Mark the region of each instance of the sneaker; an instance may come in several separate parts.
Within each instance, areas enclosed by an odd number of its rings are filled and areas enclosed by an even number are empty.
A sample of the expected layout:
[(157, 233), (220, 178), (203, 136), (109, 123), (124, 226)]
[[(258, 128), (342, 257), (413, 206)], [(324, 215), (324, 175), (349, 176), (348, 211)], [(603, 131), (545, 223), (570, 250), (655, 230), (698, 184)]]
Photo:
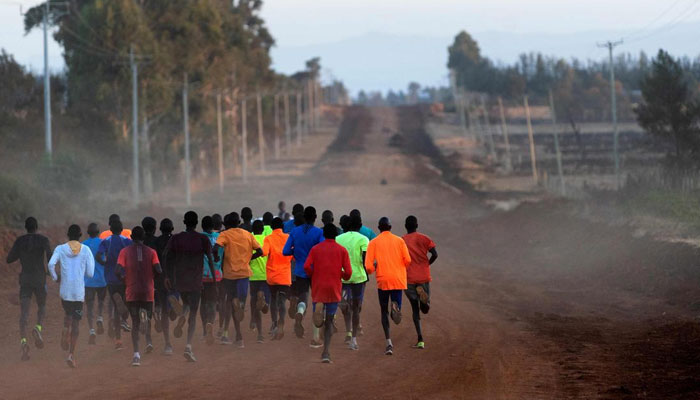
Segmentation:
[(241, 304), (240, 300), (238, 298), (234, 298), (236, 299), (233, 299), (233, 317), (235, 321), (239, 322), (243, 320), (244, 318), (244, 304)]
[(298, 312), (295, 316), (295, 322), (294, 329), (295, 333), (298, 338), (303, 338), (304, 336), (304, 328), (302, 323), (303, 319), (303, 314), (299, 313)]
[(139, 318), (140, 322), (139, 331), (142, 335), (146, 335), (149, 320), (148, 319), (148, 314), (146, 310), (140, 307), (139, 312)]
[(237, 347), (243, 349), (241, 348), (245, 348), (245, 347), (243, 339), (238, 339), (240, 340), (236, 340), (236, 345)]
[(120, 351), (124, 348), (121, 340), (116, 340), (115, 345), (115, 350)]
[(423, 341), (418, 341), (414, 346), (413, 344), (412, 348), (419, 349), (424, 349), (425, 347), (425, 343)]
[(205, 340), (207, 345), (213, 345), (215, 340), (213, 333), (213, 326), (210, 322), (205, 325)]
[(329, 354), (323, 354), (321, 358), (321, 362), (323, 363), (330, 364), (332, 362)]
[(346, 344), (352, 342), (352, 333), (350, 332), (349, 331), (345, 337), (344, 342)]
[(131, 332), (131, 327), (126, 320), (122, 320), (121, 325), (122, 330), (123, 330), (126, 332)]
[(104, 334), (104, 329), (103, 318), (102, 316), (98, 316), (96, 322), (97, 330), (97, 334), (101, 335)]
[(131, 366), (133, 367), (137, 367), (141, 365), (141, 360), (139, 356), (134, 356), (132, 360)]
[(309, 345), (312, 348), (319, 348), (323, 347), (323, 343), (314, 339), (313, 338)]
[(318, 328), (319, 328), (323, 327), (325, 320), (325, 308), (322, 303), (317, 303), (312, 316), (314, 326)]
[(187, 361), (190, 362), (196, 362), (196, 359), (192, 351), (191, 347), (186, 347), (184, 352), (184, 356)]
[(222, 327), (218, 327), (220, 328), (218, 329), (216, 334), (216, 338), (221, 338), (223, 335), (223, 329)]
[(393, 347), (392, 345), (388, 345), (385, 350), (385, 355), (389, 355), (389, 356), (393, 355)]
[(232, 343), (231, 339), (226, 336), (222, 336), (220, 340), (220, 344), (223, 345), (232, 345)]
[(69, 328), (65, 327), (62, 330), (60, 344), (62, 350), (67, 351), (69, 350)]
[(275, 322), (274, 321), (271, 325), (269, 330), (268, 335), (273, 336), (276, 334), (277, 328), (277, 323)]
[(67, 365), (71, 368), (76, 368), (77, 366), (77, 364), (74, 358), (73, 354), (69, 354), (66, 360)]
[(163, 355), (168, 356), (172, 356), (173, 354), (173, 349), (171, 345), (166, 345), (163, 351)]
[(113, 301), (116, 308), (115, 312), (122, 316), (128, 313), (128, 309), (126, 306), (122, 297), (119, 293), (114, 293), (112, 296)]
[(348, 345), (349, 349), (355, 351), (359, 350), (359, 346), (356, 342), (350, 341)]
[(424, 314), (428, 314), (430, 309), (430, 304), (428, 303), (424, 303), (420, 302), (419, 304), (419, 308), (422, 313)]
[(290, 297), (289, 301), (290, 301), (289, 307), (288, 310), (288, 315), (290, 319), (295, 319), (298, 302), (298, 298), (296, 297)]
[(33, 328), (32, 332), (32, 335), (34, 339), (36, 348), (41, 349), (44, 347), (44, 343), (43, 338), (41, 333), (42, 329), (41, 325), (37, 325)]
[(96, 333), (94, 329), (90, 329), (88, 345), (95, 345), (96, 343)]
[(262, 335), (258, 335), (257, 339), (257, 343), (261, 344), (265, 342), (264, 337)]
[(183, 328), (188, 318), (184, 315), (180, 315), (177, 323), (173, 331), (173, 335), (177, 338), (178, 338), (182, 337), (183, 333)]
[(21, 360), (24, 361), (28, 361), (30, 358), (29, 354), (30, 350), (30, 348), (25, 337), (21, 341)]
[(397, 302), (392, 302), (391, 307), (391, 318), (396, 325), (400, 324), (402, 316)]
[(275, 337), (274, 335), (274, 340), (281, 340), (284, 336), (284, 325), (285, 324), (281, 323), (276, 327)]
[(152, 353), (154, 349), (154, 345), (153, 347), (152, 343), (147, 343), (146, 347), (145, 348), (145, 353), (148, 354)]
[[(183, 306), (175, 296), (171, 295), (169, 295), (167, 299), (169, 304), (171, 308), (170, 307), (171, 314), (175, 313), (177, 317), (183, 313)], [(171, 320), (175, 320), (172, 318), (171, 316)]]
[(429, 303), (429, 296), (422, 286), (417, 286), (416, 288), (416, 292), (419, 298), (419, 301), (426, 304)]

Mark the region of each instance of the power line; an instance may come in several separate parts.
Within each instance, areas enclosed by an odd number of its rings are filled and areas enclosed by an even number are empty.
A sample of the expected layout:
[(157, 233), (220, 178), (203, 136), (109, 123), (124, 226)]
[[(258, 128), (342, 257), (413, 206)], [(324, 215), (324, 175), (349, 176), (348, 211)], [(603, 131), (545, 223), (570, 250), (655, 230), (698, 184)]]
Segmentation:
[(649, 23), (643, 27), (634, 31), (625, 37), (625, 39), (629, 40), (633, 38), (637, 35), (652, 27), (655, 23), (659, 21), (667, 14), (679, 4), (685, 0), (677, 0), (673, 3), (660, 14)]
[(671, 30), (677, 27), (679, 23), (680, 23), (697, 13), (698, 9), (696, 8), (700, 3), (694, 1), (679, 14), (673, 19), (668, 23), (656, 29), (645, 35), (635, 38), (628, 40), (628, 43), (637, 42), (648, 38), (658, 34), (664, 32)]

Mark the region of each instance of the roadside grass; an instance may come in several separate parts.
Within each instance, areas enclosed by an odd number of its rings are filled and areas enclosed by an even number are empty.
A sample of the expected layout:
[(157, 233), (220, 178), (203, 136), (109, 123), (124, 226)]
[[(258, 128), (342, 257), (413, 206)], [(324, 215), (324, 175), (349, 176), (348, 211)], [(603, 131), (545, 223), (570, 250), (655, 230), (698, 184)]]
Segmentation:
[(627, 212), (634, 214), (642, 213), (670, 219), (682, 223), (687, 224), (689, 228), (700, 232), (700, 191), (684, 192), (684, 191), (664, 189), (649, 189), (644, 191), (639, 191), (629, 196), (623, 197), (623, 205)]

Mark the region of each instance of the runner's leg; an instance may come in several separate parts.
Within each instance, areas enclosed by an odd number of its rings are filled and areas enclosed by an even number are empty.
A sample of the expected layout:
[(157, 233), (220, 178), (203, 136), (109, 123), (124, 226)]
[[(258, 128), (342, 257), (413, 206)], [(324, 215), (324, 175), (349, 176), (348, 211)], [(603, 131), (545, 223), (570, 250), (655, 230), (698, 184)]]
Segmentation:
[(189, 292), (187, 298), (185, 298), (184, 293), (180, 294), (183, 296), (183, 302), (189, 305), (188, 327), (187, 338), (187, 345), (191, 345), (192, 340), (195, 332), (197, 319), (197, 312), (199, 308), (201, 293), (200, 291), (196, 291), (192, 292)]
[(133, 348), (134, 353), (139, 353), (139, 346), (140, 326), (141, 320), (140, 322), (139, 307), (140, 309), (138, 302), (131, 302), (127, 305), (128, 307), (132, 322), (131, 336)]
[(352, 300), (351, 302), (352, 324), (352, 337), (356, 338), (359, 330), (360, 322), (360, 316), (362, 305), (364, 293), (365, 283), (358, 284), (352, 285), (351, 290), (351, 296)]
[(93, 330), (94, 310), (94, 305), (96, 294), (96, 288), (86, 287), (85, 290), (85, 300), (87, 312), (87, 316), (88, 326), (91, 331)]
[(385, 339), (390, 340), (390, 335), (389, 312), (389, 300), (391, 295), (391, 291), (387, 291), (379, 289), (378, 288), (379, 306), (380, 304), (381, 321), (385, 336)]
[(45, 316), (46, 312), (46, 302), (47, 294), (46, 287), (44, 286), (34, 290), (34, 294), (37, 304), (38, 308), (37, 313), (37, 326), (43, 326), (43, 320)]
[(20, 287), (20, 314), (19, 323), (20, 333), (21, 339), (27, 339), (27, 326), (31, 304), (31, 300), (32, 292), (29, 288)]

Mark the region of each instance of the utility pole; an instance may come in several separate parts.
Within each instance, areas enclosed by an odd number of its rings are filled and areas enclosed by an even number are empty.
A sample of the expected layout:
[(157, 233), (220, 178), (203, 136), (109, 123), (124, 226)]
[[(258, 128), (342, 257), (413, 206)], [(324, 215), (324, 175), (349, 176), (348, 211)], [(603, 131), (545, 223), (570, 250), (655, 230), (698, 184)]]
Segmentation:
[(48, 66), (48, 21), (50, 10), (50, 1), (46, 0), (45, 3), (45, 9), (43, 21), (44, 47), (44, 108), (45, 130), (45, 150), (50, 163), (52, 162), (52, 138), (51, 115), (51, 105), (50, 74)]
[(223, 143), (222, 122), (221, 99), (221, 93), (218, 93), (216, 97), (217, 113), (217, 133), (218, 155), (218, 159), (219, 185), (220, 193), (224, 193), (224, 172), (223, 149)]
[(499, 95), (498, 100), (500, 113), (502, 133), (503, 133), (506, 153), (506, 159), (505, 163), (506, 165), (506, 169), (508, 172), (512, 171), (512, 163), (510, 146), (508, 129), (502, 99)]
[(462, 95), (460, 89), (457, 88), (456, 77), (456, 73), (454, 69), (450, 69), (449, 75), (450, 77), (450, 84), (452, 91), (453, 98), (455, 106), (456, 113), (458, 113), (462, 134), (466, 137), (467, 133), (466, 126), (466, 120), (464, 112), (464, 105)]
[(184, 73), (183, 92), (183, 124), (185, 140), (185, 169), (186, 203), (187, 207), (191, 205), (191, 192), (190, 181), (191, 177), (190, 158), (190, 138), (188, 118), (188, 77), (187, 73)]
[(241, 104), (241, 110), (242, 132), (242, 172), (243, 182), (247, 183), (247, 135), (247, 101), (245, 96)]
[(492, 127), (490, 121), (489, 114), (487, 109), (484, 95), (481, 95), (481, 98), (482, 114), (484, 118), (485, 128), (487, 135), (489, 150), (490, 154), (495, 161), (496, 158), (495, 145), (493, 137)]
[(286, 150), (287, 155), (290, 155), (291, 149), (291, 128), (290, 123), (289, 100), (289, 93), (285, 91), (284, 94), (284, 104), (285, 126)]
[(263, 122), (262, 101), (262, 97), (259, 91), (256, 96), (257, 120), (258, 139), (258, 143), (260, 163), (261, 170), (265, 172), (265, 143), (263, 131)]
[(316, 124), (315, 114), (314, 116), (315, 110), (314, 97), (313, 92), (314, 94), (314, 85), (313, 78), (308, 80), (308, 85), (307, 83), (308, 91), (308, 105), (309, 133), (315, 131), (316, 127), (315, 122)]
[(280, 137), (279, 133), (280, 128), (279, 119), (279, 93), (274, 94), (274, 143), (275, 159), (280, 159)]
[(527, 94), (524, 98), (524, 103), (526, 114), (528, 133), (529, 144), (530, 150), (531, 166), (533, 178), (535, 185), (539, 184), (539, 179), (536, 162), (536, 150), (534, 140), (534, 134), (532, 126), (529, 106)]
[(132, 76), (132, 158), (133, 176), (132, 181), (133, 197), (133, 201), (135, 205), (139, 204), (140, 173), (139, 168), (139, 141), (138, 118), (138, 67), (134, 57), (133, 44), (130, 47), (130, 61)]
[(615, 168), (615, 174), (616, 188), (619, 189), (620, 185), (620, 174), (619, 169), (620, 165), (619, 154), (619, 132), (617, 118), (616, 93), (615, 86), (614, 61), (613, 58), (613, 49), (624, 42), (620, 40), (615, 42), (610, 41), (603, 43), (598, 43), (598, 47), (603, 47), (608, 48), (609, 52), (610, 76), (611, 102), (612, 119), (614, 130), (614, 141), (613, 148)]
[(556, 155), (558, 173), (560, 184), (561, 195), (565, 195), (565, 185), (563, 173), (562, 161), (562, 157), (560, 149), (556, 119), (556, 115), (553, 96), (551, 89), (549, 91), (549, 98), (551, 118), (553, 129), (554, 142)]
[(297, 129), (296, 141), (297, 147), (301, 147), (302, 139), (301, 137), (302, 133), (302, 94), (297, 91), (296, 96), (296, 121)]

